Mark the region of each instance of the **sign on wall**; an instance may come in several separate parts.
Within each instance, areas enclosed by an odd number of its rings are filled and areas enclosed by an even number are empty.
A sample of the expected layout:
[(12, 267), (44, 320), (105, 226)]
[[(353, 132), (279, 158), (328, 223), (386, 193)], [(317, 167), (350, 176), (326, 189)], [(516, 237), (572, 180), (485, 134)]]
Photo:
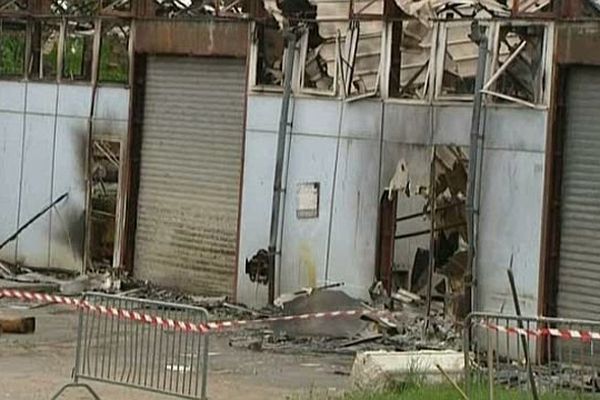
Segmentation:
[(320, 184), (317, 182), (311, 182), (307, 183), (299, 183), (297, 191), (297, 205), (298, 203), (296, 214), (299, 219), (317, 218), (319, 211), (319, 198)]

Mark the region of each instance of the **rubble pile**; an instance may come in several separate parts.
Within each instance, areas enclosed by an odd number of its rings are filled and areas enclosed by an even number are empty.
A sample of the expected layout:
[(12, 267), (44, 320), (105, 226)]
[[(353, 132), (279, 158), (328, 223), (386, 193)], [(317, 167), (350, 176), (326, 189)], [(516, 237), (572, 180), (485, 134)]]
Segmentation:
[[(306, 312), (316, 312), (335, 311), (334, 305), (339, 310), (362, 308), (373, 311), (381, 311), (360, 316), (335, 320), (323, 319), (293, 323), (288, 322), (265, 327), (237, 332), (230, 338), (230, 346), (243, 347), (253, 350), (262, 350), (297, 353), (327, 353), (354, 354), (358, 352), (373, 350), (402, 351), (460, 349), (462, 341), (455, 322), (445, 317), (442, 303), (435, 303), (426, 330), (426, 306), (421, 297), (402, 290), (392, 296), (376, 309), (351, 298), (340, 291), (331, 290), (308, 293), (301, 297), (302, 303), (295, 298), (289, 302), (292, 306), (283, 304), (283, 314), (296, 314)], [(301, 303), (303, 308), (294, 307)], [(404, 299), (398, 301), (394, 297)], [(336, 302), (330, 302), (334, 297)]]
[(332, 311), (356, 310), (378, 311), (335, 318), (316, 318), (250, 325), (242, 330), (230, 332), (230, 345), (258, 351), (331, 353), (350, 354), (366, 350), (379, 350), (400, 351), (458, 349), (461, 342), (455, 330), (455, 323), (445, 317), (443, 303), (434, 302), (428, 323), (425, 302), (420, 296), (401, 289), (390, 295), (381, 290), (381, 282), (374, 285), (371, 304), (364, 303), (334, 288), (342, 284), (331, 285), (319, 288), (309, 288), (280, 296), (272, 306), (258, 310), (230, 302), (227, 296), (205, 297), (166, 288), (147, 282), (125, 277), (116, 281), (109, 272), (78, 275), (74, 272), (59, 270), (39, 270), (3, 263), (0, 267), (0, 280), (10, 285), (23, 283), (49, 285), (46, 291), (60, 293), (70, 296), (77, 296), (87, 291), (100, 291), (119, 294), (124, 296), (199, 306), (208, 309), (211, 321), (240, 320), (257, 320), (274, 316), (309, 314)]

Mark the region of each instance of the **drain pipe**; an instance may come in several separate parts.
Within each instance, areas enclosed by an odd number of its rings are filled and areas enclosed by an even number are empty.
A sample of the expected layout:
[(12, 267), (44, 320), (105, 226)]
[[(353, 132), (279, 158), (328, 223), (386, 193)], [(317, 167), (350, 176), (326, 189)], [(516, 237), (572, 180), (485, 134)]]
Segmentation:
[(285, 151), (285, 142), (288, 125), (288, 120), (290, 101), (292, 90), (292, 78), (294, 65), (295, 49), (297, 40), (296, 35), (293, 31), (289, 30), (284, 33), (284, 38), (287, 42), (287, 49), (283, 71), (284, 77), (284, 89), (283, 93), (278, 135), (276, 158), (273, 193), (272, 204), (270, 228), (270, 235), (268, 251), (269, 258), (268, 263), (268, 298), (269, 304), (272, 304), (275, 298), (275, 277), (277, 250), (277, 245), (280, 217), (281, 196), (283, 191), (282, 184), (283, 167)]
[(477, 280), (475, 264), (476, 242), (476, 221), (478, 211), (476, 205), (476, 190), (479, 186), (477, 177), (480, 153), (482, 153), (481, 146), (483, 138), (481, 128), (481, 116), (483, 95), (482, 91), (484, 83), (484, 79), (488, 50), (488, 40), (485, 32), (475, 20), (471, 27), (471, 39), (478, 44), (478, 58), (477, 71), (475, 79), (473, 106), (470, 136), (469, 159), (469, 166), (467, 188), (467, 214), (468, 236), (468, 266), (467, 264), (468, 284), (467, 299), (472, 311), (476, 308), (475, 296), (473, 294), (473, 288), (477, 285)]

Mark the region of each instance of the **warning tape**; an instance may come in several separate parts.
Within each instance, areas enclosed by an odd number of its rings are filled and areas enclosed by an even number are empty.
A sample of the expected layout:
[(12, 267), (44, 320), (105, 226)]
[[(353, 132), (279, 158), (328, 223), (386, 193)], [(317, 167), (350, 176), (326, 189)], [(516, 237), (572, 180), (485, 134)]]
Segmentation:
[(247, 326), (253, 324), (259, 324), (319, 319), (381, 314), (390, 314), (386, 311), (374, 311), (362, 309), (358, 310), (347, 310), (311, 313), (273, 317), (251, 320), (240, 320), (209, 322), (200, 324), (170, 319), (148, 314), (94, 304), (84, 300), (49, 294), (7, 289), (1, 289), (0, 297), (15, 298), (24, 301), (33, 301), (72, 306), (78, 309), (83, 309), (101, 314), (153, 325), (171, 329), (181, 330), (186, 332), (203, 333)]
[(553, 328), (529, 329), (507, 326), (500, 326), (483, 321), (479, 324), (493, 331), (524, 336), (537, 337), (556, 337), (565, 340), (580, 340), (585, 342), (589, 342), (593, 340), (600, 340), (600, 333), (584, 330), (559, 329)]

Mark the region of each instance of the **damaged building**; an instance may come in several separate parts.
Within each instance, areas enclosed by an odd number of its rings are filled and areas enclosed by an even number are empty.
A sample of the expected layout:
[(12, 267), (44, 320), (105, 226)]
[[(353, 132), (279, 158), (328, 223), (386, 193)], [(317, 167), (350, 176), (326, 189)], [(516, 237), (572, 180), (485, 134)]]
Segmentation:
[(400, 287), (444, 300), (453, 315), (465, 315), (468, 310), (506, 311), (512, 309), (504, 271), (512, 264), (525, 313), (590, 318), (600, 309), (593, 292), (600, 281), (600, 204), (600, 169), (594, 155), (600, 141), (596, 109), (600, 108), (600, 26), (597, 2), (586, 0), (488, 0), (423, 2), (406, 0), (177, 0), (1, 0), (0, 15), (0, 241), (36, 219), (0, 249), (1, 261), (33, 267), (109, 271), (116, 277), (128, 276), (203, 295), (227, 295), (247, 304), (263, 305), (279, 294), (338, 283), (353, 297), (368, 298), (371, 285), (380, 280), (389, 294)]

